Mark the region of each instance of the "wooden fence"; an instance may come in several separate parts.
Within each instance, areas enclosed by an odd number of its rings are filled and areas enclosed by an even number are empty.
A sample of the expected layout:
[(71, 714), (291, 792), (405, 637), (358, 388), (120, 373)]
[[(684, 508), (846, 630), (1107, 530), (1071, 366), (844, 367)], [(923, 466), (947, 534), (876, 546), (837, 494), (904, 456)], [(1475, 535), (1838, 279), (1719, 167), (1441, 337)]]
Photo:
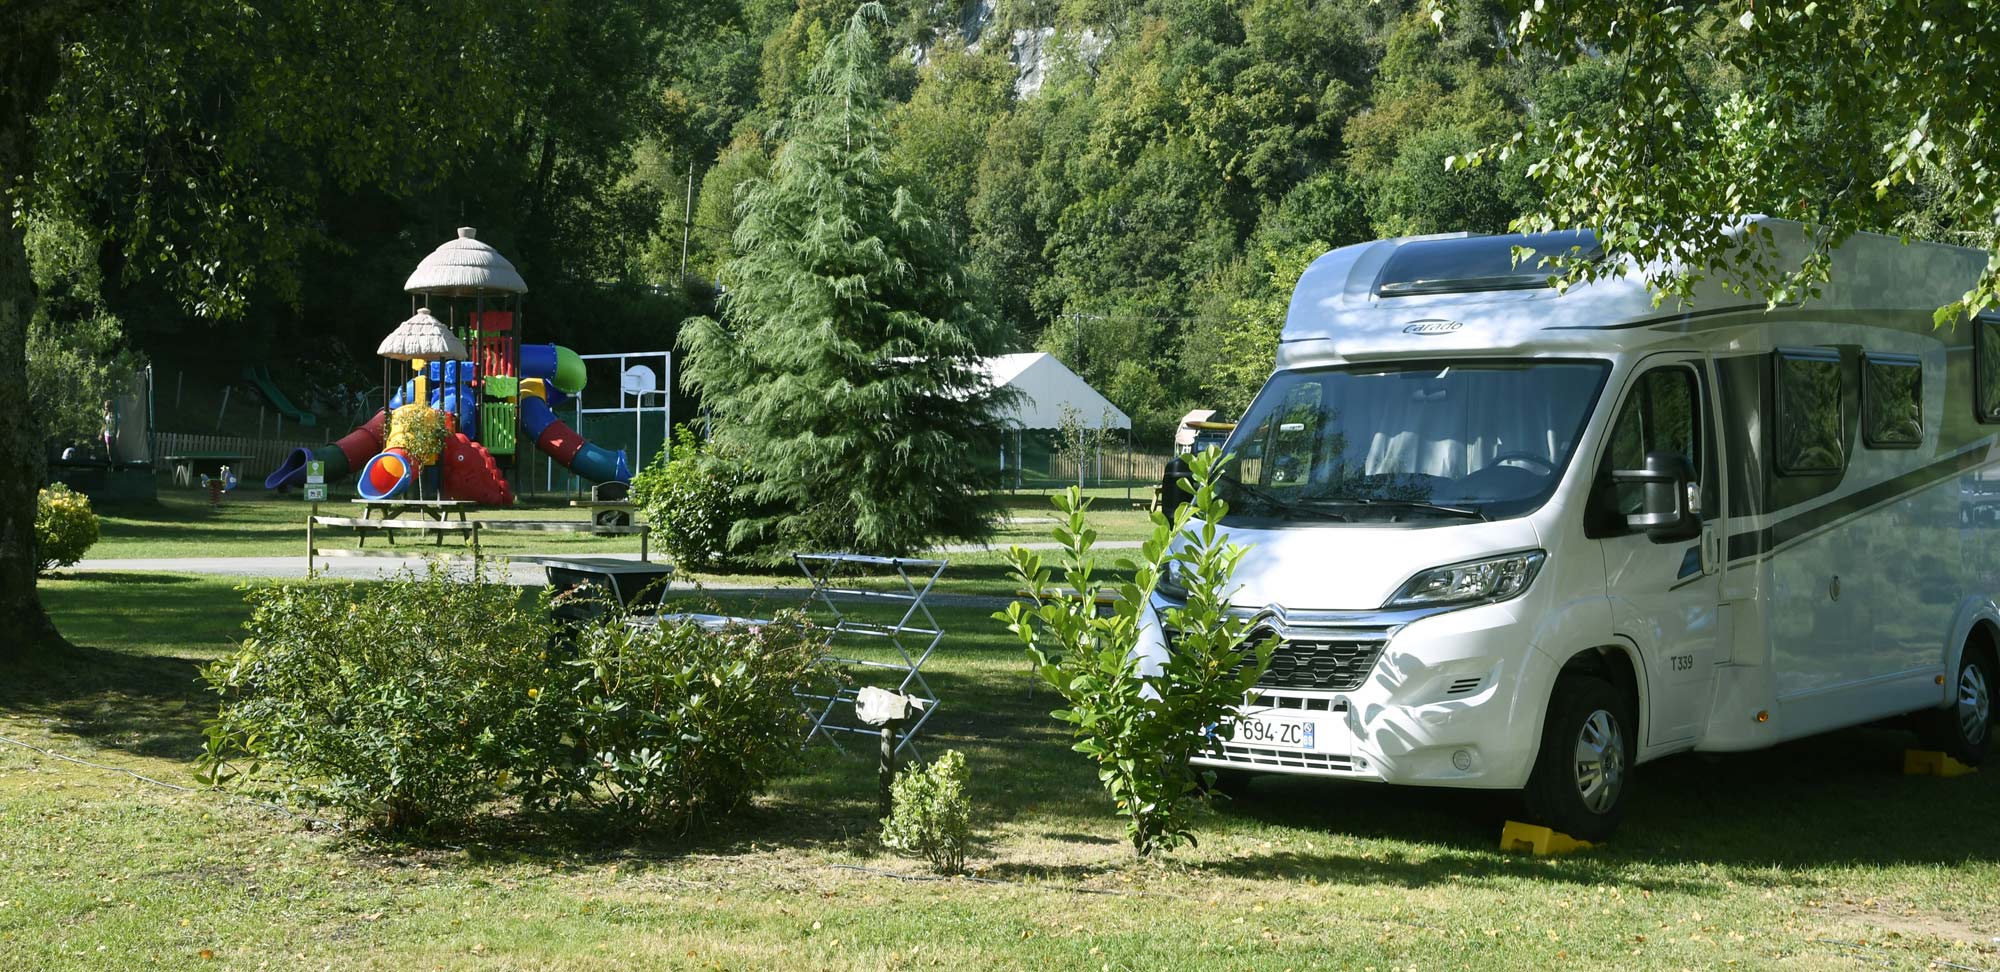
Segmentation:
[(315, 448), (326, 443), (324, 439), (314, 441), (255, 439), (224, 435), (156, 432), (155, 464), (157, 471), (168, 472), (173, 467), (166, 460), (166, 456), (204, 453), (217, 453), (241, 455), (250, 457), (236, 464), (234, 471), (242, 480), (261, 479), (279, 466), (294, 448)]
[[(1098, 456), (1086, 465), (1086, 482), (1093, 484), (1104, 482), (1155, 482), (1160, 480), (1171, 455), (1163, 452), (1134, 451), (1129, 453), (1123, 446), (1107, 445)], [(1049, 455), (1047, 465), (1048, 480), (1075, 483), (1077, 476), (1076, 463), (1060, 455)], [(1032, 462), (1024, 472), (1027, 479), (1036, 479), (1038, 471)]]

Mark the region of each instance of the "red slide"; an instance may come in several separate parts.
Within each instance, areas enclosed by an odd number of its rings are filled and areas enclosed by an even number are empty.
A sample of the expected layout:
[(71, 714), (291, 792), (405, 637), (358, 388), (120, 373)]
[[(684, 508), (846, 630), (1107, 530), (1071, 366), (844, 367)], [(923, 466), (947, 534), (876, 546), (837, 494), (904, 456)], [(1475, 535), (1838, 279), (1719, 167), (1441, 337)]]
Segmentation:
[(512, 504), (514, 500), (511, 491), (491, 454), (481, 445), (471, 440), (462, 432), (454, 432), (447, 440), (440, 462), (443, 467), (441, 476), (443, 492), (450, 498), (475, 501), (482, 504), (503, 506)]

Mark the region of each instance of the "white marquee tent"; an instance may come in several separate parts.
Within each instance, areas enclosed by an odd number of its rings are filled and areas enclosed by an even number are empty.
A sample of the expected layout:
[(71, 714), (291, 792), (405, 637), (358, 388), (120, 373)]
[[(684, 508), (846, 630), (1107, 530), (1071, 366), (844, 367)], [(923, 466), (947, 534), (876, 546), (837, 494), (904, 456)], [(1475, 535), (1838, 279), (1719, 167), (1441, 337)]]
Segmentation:
[(1050, 353), (1032, 352), (1002, 355), (985, 359), (982, 364), (993, 387), (1016, 389), (1021, 393), (1007, 415), (1008, 422), (1021, 429), (1057, 429), (1060, 425), (1063, 405), (1068, 405), (1076, 410), (1082, 423), (1089, 428), (1131, 429), (1130, 418)]
[(1049, 353), (1034, 352), (1003, 355), (984, 359), (981, 364), (992, 387), (1017, 390), (1018, 395), (1003, 417), (1014, 429), (1010, 445), (1004, 444), (999, 458), (1001, 472), (1019, 483), (1025, 444), (1023, 433), (1030, 430), (1046, 431), (1060, 429), (1065, 408), (1074, 409), (1078, 422), (1097, 433), (1091, 450), (1096, 453), (1095, 474), (1101, 481), (1103, 475), (1102, 436), (1110, 430), (1124, 429), (1129, 466), (1131, 418)]

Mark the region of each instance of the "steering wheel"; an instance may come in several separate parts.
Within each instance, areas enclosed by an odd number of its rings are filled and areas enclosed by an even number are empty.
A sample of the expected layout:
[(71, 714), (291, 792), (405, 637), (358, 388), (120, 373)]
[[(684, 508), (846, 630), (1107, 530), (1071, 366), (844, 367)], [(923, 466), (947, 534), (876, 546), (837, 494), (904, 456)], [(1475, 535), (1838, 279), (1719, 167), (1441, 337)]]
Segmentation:
[(1497, 454), (1489, 462), (1487, 468), (1492, 468), (1511, 461), (1520, 461), (1542, 467), (1539, 474), (1544, 476), (1553, 475), (1556, 469), (1552, 462), (1540, 456), (1525, 451), (1511, 451)]

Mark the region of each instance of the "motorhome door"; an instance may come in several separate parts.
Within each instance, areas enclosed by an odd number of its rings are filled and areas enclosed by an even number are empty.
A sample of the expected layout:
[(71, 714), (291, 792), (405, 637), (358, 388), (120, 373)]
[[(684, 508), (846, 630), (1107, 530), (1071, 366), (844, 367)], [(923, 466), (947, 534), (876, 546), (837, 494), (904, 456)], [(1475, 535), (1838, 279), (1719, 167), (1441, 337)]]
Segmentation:
[[(1706, 716), (1719, 644), (1718, 622), (1722, 570), (1722, 493), (1712, 376), (1705, 355), (1667, 352), (1645, 358), (1625, 385), (1598, 463), (1588, 533), (1600, 539), (1616, 635), (1639, 648), (1647, 703), (1645, 743), (1659, 746), (1690, 739)], [(1624, 514), (1639, 512), (1644, 486), (1611, 483), (1612, 469), (1643, 469), (1648, 452), (1675, 452), (1685, 457), (1696, 474), (1689, 506), (1699, 505), (1700, 534), (1668, 540), (1624, 526)]]

